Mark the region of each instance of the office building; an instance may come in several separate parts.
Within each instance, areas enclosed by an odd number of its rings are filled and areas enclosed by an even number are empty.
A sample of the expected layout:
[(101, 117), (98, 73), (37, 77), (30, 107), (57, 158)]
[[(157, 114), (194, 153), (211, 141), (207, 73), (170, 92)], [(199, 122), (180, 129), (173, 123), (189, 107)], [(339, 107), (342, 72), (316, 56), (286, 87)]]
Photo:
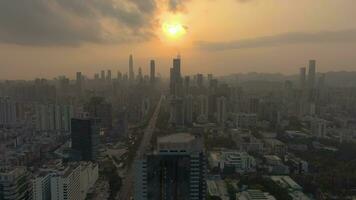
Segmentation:
[(184, 81), (184, 93), (185, 95), (190, 94), (190, 76), (185, 76)]
[(181, 61), (180, 57), (176, 57), (178, 58), (173, 59), (173, 66), (170, 70), (170, 94), (174, 96), (181, 96), (182, 85), (181, 70)]
[(111, 81), (112, 79), (112, 77), (111, 70), (107, 70), (107, 75), (106, 80)]
[(138, 73), (137, 78), (138, 82), (140, 82), (140, 84), (143, 80), (142, 68), (140, 66), (138, 69)]
[(156, 77), (155, 76), (155, 60), (151, 60), (150, 63), (150, 80), (151, 84), (154, 84), (155, 82)]
[(301, 90), (304, 90), (306, 85), (306, 68), (304, 67), (302, 68), (300, 68), (299, 82), (300, 86), (299, 86)]
[(207, 122), (208, 119), (209, 109), (208, 97), (205, 95), (199, 95), (198, 98), (198, 110), (199, 108), (198, 117), (198, 122)]
[(135, 78), (134, 71), (134, 66), (133, 55), (130, 55), (129, 58), (129, 81), (132, 82), (133, 82)]
[(310, 60), (309, 62), (309, 66), (308, 81), (308, 89), (310, 89), (310, 90), (315, 88), (315, 84), (316, 72), (316, 61), (314, 60)]
[(99, 139), (97, 121), (94, 119), (73, 119), (71, 121), (71, 125), (72, 129), (71, 131), (72, 149), (76, 151), (79, 155), (81, 160), (88, 161), (95, 161), (97, 156), (97, 151)]
[(82, 84), (83, 80), (83, 77), (81, 72), (77, 72), (76, 75), (76, 85), (78, 94), (81, 94), (82, 93), (82, 89), (83, 85), (82, 86), (83, 82)]
[(104, 98), (100, 97), (92, 97), (89, 102), (86, 109), (89, 114), (90, 119), (91, 118), (100, 119), (96, 122), (99, 124), (97, 124), (101, 129), (110, 130), (112, 129), (112, 107), (111, 103), (106, 102)]
[(201, 88), (204, 86), (204, 75), (202, 74), (197, 74), (197, 85), (200, 89)]
[(122, 80), (123, 76), (121, 72), (119, 70), (117, 73), (117, 80), (120, 81)]
[(192, 124), (193, 122), (193, 96), (191, 95), (187, 95), (184, 100), (185, 112), (185, 123), (188, 124)]
[(179, 97), (173, 97), (170, 101), (170, 117), (169, 121), (171, 125), (175, 127), (180, 126), (184, 126), (184, 121), (185, 123), (184, 116), (185, 118), (184, 111), (184, 102), (183, 98)]
[(222, 96), (217, 98), (217, 118), (216, 116), (217, 121), (220, 125), (224, 125), (225, 122), (227, 118), (227, 109), (226, 104), (227, 106), (227, 101), (226, 97)]
[(104, 82), (105, 78), (105, 71), (103, 70), (101, 70), (101, 78), (100, 76), (101, 80), (103, 80)]
[(157, 143), (157, 149), (154, 153), (147, 154), (142, 158), (135, 162), (135, 179), (134, 190), (135, 200), (173, 200), (177, 199), (194, 200), (205, 200), (206, 196), (206, 158), (204, 153), (203, 144), (200, 138), (186, 133), (180, 133), (158, 138)]

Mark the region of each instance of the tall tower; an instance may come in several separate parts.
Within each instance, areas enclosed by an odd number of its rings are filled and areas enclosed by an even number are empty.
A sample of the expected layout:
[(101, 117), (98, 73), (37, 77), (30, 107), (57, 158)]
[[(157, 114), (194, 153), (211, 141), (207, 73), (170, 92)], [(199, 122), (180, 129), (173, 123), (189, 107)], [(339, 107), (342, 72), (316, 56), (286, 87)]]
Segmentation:
[(106, 79), (109, 81), (111, 81), (112, 77), (111, 72), (111, 70), (107, 70), (107, 75)]
[(103, 70), (101, 70), (101, 78), (100, 76), (101, 80), (105, 80), (105, 71)]
[(173, 68), (170, 69), (170, 91), (171, 95), (178, 96), (180, 95), (180, 89), (181, 83), (181, 60), (179, 56), (178, 57), (173, 59)]
[(316, 61), (314, 60), (310, 60), (309, 62), (309, 66), (308, 81), (308, 89), (314, 89), (315, 87), (315, 83), (316, 67)]
[(133, 64), (134, 66), (133, 61), (133, 55), (130, 55), (129, 60), (129, 81), (134, 81), (135, 77), (134, 76), (134, 68)]
[(300, 89), (303, 90), (305, 89), (306, 79), (306, 68), (304, 67), (302, 68), (300, 68), (300, 78), (299, 76), (300, 80)]
[(150, 63), (150, 80), (151, 84), (154, 84), (155, 80), (155, 60), (151, 60)]

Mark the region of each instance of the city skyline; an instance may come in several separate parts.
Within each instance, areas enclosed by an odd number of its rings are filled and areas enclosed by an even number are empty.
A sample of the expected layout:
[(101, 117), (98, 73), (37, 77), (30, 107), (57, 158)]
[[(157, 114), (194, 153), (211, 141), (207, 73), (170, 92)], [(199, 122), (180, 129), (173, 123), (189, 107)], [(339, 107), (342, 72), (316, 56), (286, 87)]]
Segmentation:
[[(0, 11), (2, 19), (0, 23), (0, 79), (32, 79), (36, 77), (52, 78), (58, 75), (71, 75), (78, 71), (84, 71), (90, 74), (102, 69), (109, 69), (127, 72), (127, 56), (132, 53), (135, 57), (135, 69), (141, 67), (146, 74), (151, 59), (156, 60), (157, 69), (163, 76), (168, 77), (171, 59), (179, 52), (185, 60), (185, 74), (193, 74), (202, 71), (219, 75), (249, 72), (280, 72), (286, 74), (294, 74), (296, 68), (305, 67), (305, 60), (313, 59), (318, 60), (319, 71), (354, 71), (356, 67), (356, 59), (352, 53), (356, 50), (356, 27), (351, 20), (354, 16), (352, 0), (332, 1), (312, 1), (303, 0), (291, 3), (274, 0), (263, 1), (257, 0), (188, 1), (166, 0), (131, 1), (123, 0), (97, 1), (93, 0), (83, 3), (76, 1), (66, 2), (55, 1), (51, 3), (35, 0), (22, 4), (16, 1), (4, 1), (0, 3)], [(209, 17), (209, 22), (205, 23), (205, 17)], [(119, 9), (118, 5), (123, 5), (123, 9)]]

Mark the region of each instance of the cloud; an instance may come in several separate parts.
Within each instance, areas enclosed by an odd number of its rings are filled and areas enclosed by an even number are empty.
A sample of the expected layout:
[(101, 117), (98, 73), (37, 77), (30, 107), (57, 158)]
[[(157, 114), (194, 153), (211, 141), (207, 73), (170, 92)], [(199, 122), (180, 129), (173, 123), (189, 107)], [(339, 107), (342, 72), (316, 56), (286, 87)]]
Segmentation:
[(181, 12), (186, 10), (186, 8), (185, 4), (191, 0), (168, 0), (168, 7), (169, 11), (174, 12)]
[(79, 45), (86, 42), (97, 43), (114, 43), (138, 41), (146, 40), (153, 36), (153, 29), (155, 14), (157, 8), (155, 0), (0, 0), (0, 42), (24, 45)]
[(239, 49), (252, 48), (267, 47), (285, 45), (291, 44), (312, 43), (343, 43), (356, 42), (356, 30), (342, 30), (340, 31), (324, 31), (311, 33), (301, 32), (293, 32), (275, 35), (248, 39), (234, 40), (236, 41), (220, 42), (198, 41), (197, 40), (196, 45), (200, 48), (206, 50), (213, 51), (226, 50)]

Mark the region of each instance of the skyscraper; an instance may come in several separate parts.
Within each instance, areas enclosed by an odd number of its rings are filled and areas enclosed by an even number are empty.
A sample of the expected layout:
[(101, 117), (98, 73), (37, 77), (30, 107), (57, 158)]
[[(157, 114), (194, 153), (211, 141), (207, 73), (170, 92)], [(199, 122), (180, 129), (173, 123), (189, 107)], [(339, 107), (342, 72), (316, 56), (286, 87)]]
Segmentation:
[(171, 95), (176, 96), (180, 96), (182, 88), (181, 89), (182, 84), (181, 75), (181, 61), (180, 57), (176, 57), (178, 58), (173, 59), (173, 68), (170, 69), (170, 91)]
[(308, 89), (313, 89), (315, 88), (315, 84), (316, 68), (316, 61), (314, 60), (310, 60), (309, 62), (309, 66), (308, 81)]
[(130, 55), (129, 58), (129, 81), (134, 81), (135, 78), (134, 75), (135, 77), (134, 72), (134, 66), (133, 59), (133, 55)]
[(157, 143), (157, 149), (154, 153), (148, 154), (135, 162), (135, 200), (175, 200), (179, 199), (200, 200), (205, 200), (206, 192), (206, 158), (204, 152), (203, 143), (201, 139), (188, 133), (180, 133), (158, 138)]
[(83, 80), (82, 74), (81, 72), (77, 72), (76, 75), (76, 85), (78, 94), (81, 94), (82, 92), (82, 78)]
[(190, 93), (190, 76), (185, 76), (184, 81), (184, 92), (186, 95)]
[(72, 119), (71, 122), (71, 131), (72, 149), (76, 151), (77, 151), (81, 158), (81, 160), (88, 161), (95, 161), (97, 156), (98, 140), (98, 129), (96, 125), (96, 120), (92, 119)]
[(185, 122), (188, 124), (192, 124), (193, 122), (193, 96), (191, 95), (187, 95), (184, 100), (185, 110)]
[(122, 74), (119, 70), (117, 73), (117, 80), (121, 81), (122, 79)]
[(154, 84), (155, 82), (155, 60), (151, 60), (150, 63), (150, 80), (151, 84)]
[(138, 69), (138, 73), (137, 78), (139, 82), (142, 82), (143, 80), (142, 68), (140, 66)]
[(173, 66), (170, 70), (170, 119), (170, 123), (174, 126), (183, 126), (184, 124), (184, 113), (183, 92), (183, 82), (181, 76), (181, 60), (179, 56), (177, 58), (173, 59)]
[(306, 68), (304, 67), (302, 68), (300, 68), (300, 75), (299, 79), (300, 85), (300, 89), (303, 90), (305, 89), (306, 79)]
[(197, 86), (200, 88), (202, 88), (204, 84), (204, 75), (202, 74), (197, 74)]
[(227, 102), (226, 97), (222, 96), (217, 98), (217, 121), (220, 125), (224, 125), (225, 122), (227, 117), (227, 110), (226, 106)]
[(105, 71), (103, 70), (101, 70), (101, 78), (100, 76), (101, 80), (105, 80)]
[(107, 75), (106, 80), (111, 81), (112, 77), (111, 70), (107, 70)]

